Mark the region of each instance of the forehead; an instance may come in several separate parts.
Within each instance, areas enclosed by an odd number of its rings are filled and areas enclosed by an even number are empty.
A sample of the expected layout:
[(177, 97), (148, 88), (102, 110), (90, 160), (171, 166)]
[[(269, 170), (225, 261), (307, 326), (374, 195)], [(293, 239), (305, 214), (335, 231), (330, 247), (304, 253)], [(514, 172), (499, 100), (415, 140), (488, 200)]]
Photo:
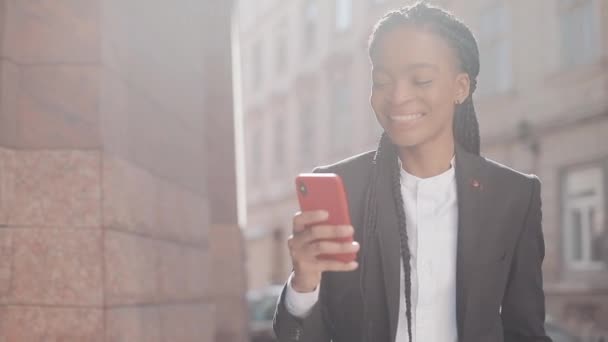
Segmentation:
[(429, 30), (411, 26), (403, 25), (390, 30), (379, 36), (376, 48), (372, 55), (372, 63), (375, 69), (383, 69), (389, 71), (393, 70), (395, 71), (403, 69), (409, 65), (426, 64), (430, 64), (434, 65), (441, 70), (452, 69), (456, 64), (456, 58), (453, 50), (445, 40), (437, 34)]

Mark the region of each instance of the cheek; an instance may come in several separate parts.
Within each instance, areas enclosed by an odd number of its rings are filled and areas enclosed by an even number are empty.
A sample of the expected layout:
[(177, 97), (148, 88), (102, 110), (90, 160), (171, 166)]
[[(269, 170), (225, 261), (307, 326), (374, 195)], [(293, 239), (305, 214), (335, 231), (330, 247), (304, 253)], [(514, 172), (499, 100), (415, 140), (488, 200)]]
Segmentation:
[(432, 111), (436, 114), (443, 116), (450, 114), (450, 112), (453, 112), (453, 105), (452, 94), (451, 90), (447, 87), (438, 87), (433, 89), (428, 92), (426, 97), (427, 103), (431, 108)]
[(383, 103), (381, 95), (377, 92), (373, 91), (370, 97), (370, 103), (372, 108), (376, 114), (377, 116), (382, 113), (382, 103)]

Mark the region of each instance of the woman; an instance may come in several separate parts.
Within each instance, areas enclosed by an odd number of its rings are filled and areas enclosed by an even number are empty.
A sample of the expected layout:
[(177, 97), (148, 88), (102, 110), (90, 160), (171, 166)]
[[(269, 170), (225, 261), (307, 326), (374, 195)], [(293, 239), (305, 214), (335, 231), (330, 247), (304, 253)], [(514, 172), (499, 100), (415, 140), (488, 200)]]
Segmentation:
[[(371, 105), (385, 132), (376, 151), (356, 156), (315, 171), (337, 173), (343, 178), (348, 194), (352, 227), (322, 225), (326, 212), (302, 212), (294, 216), (293, 233), (288, 242), (294, 268), (278, 303), (274, 326), (279, 341), (362, 342), (549, 341), (544, 329), (544, 299), (541, 268), (544, 252), (541, 218), (540, 182), (537, 177), (522, 174), (480, 156), (478, 124), (472, 98), (479, 70), (479, 56), (476, 42), (468, 27), (447, 12), (422, 3), (388, 13), (376, 26), (368, 44), (373, 78)], [(350, 263), (317, 259), (318, 254), (358, 252), (358, 261)], [(337, 243), (326, 240), (354, 234), (356, 243)]]

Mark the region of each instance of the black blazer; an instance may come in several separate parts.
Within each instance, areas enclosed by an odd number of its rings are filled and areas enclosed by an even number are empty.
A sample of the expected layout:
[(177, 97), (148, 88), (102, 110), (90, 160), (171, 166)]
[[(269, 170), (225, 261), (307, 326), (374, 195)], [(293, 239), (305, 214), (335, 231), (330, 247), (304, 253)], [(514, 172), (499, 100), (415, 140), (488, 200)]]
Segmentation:
[[(455, 169), (458, 199), (458, 213), (456, 314), (459, 342), (531, 342), (550, 341), (544, 331), (545, 309), (541, 267), (544, 256), (544, 245), (541, 221), (540, 183), (537, 177), (523, 174), (482, 157), (469, 153), (457, 145)], [(393, 200), (390, 180), (379, 182), (376, 194), (378, 203), (377, 214), (377, 239), (378, 247), (373, 255), (367, 255), (376, 275), (374, 285), (379, 294), (373, 300), (374, 305), (364, 322), (359, 276), (360, 269), (350, 272), (324, 272), (321, 282), (319, 300), (307, 317), (301, 320), (289, 314), (284, 303), (285, 289), (278, 302), (274, 322), (274, 330), (280, 342), (294, 341), (317, 342), (361, 342), (365, 327), (370, 328), (373, 333), (368, 342), (394, 342), (398, 323), (400, 260), (400, 241), (398, 227), (397, 209)], [(347, 192), (352, 223), (355, 229), (355, 239), (361, 242), (365, 194), (369, 179), (374, 152), (368, 152), (326, 167), (318, 168), (316, 172), (331, 172), (339, 174), (343, 179)], [(421, 342), (444, 342), (440, 341), (416, 341)]]

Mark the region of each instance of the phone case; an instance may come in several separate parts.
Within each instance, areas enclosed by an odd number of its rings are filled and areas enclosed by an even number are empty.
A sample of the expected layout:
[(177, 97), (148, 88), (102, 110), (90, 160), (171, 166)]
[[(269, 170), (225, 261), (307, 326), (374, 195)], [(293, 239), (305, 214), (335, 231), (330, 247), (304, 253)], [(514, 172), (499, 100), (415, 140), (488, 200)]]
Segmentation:
[[(329, 217), (324, 223), (331, 225), (351, 225), (346, 194), (344, 188), (342, 180), (339, 175), (328, 173), (305, 173), (297, 176), (296, 181), (296, 188), (301, 211), (325, 210), (329, 213)], [(356, 253), (346, 253), (344, 254), (320, 255), (319, 258), (326, 259), (334, 259), (344, 262), (348, 262), (356, 260)], [(333, 239), (331, 240), (342, 242), (353, 242), (353, 237)]]

